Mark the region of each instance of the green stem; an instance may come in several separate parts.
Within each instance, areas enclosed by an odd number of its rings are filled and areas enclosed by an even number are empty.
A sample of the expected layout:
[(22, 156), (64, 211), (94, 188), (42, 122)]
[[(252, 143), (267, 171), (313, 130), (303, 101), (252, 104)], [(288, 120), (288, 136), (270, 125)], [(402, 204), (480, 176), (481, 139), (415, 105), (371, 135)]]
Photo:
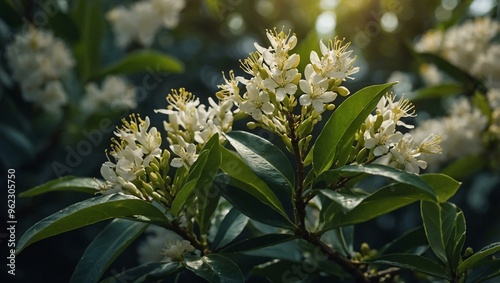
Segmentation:
[(295, 233), (301, 234), (306, 232), (305, 223), (305, 210), (306, 204), (303, 200), (302, 195), (303, 191), (304, 175), (304, 165), (302, 160), (301, 151), (299, 147), (299, 138), (296, 132), (296, 122), (292, 113), (287, 113), (287, 119), (290, 130), (290, 138), (294, 153), (296, 161), (297, 171), (297, 183), (295, 188), (293, 201), (295, 222), (297, 225), (298, 229)]

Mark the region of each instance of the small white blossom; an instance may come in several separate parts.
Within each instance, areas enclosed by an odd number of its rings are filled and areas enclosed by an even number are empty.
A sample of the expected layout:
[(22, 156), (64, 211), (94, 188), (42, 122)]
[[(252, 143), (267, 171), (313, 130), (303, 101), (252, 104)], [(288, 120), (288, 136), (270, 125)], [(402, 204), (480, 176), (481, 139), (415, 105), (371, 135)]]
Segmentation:
[(269, 115), (273, 113), (274, 109), (274, 105), (270, 103), (269, 95), (265, 92), (259, 91), (252, 83), (247, 86), (247, 91), (248, 97), (241, 103), (240, 108), (243, 112), (250, 114), (256, 121), (260, 121), (262, 119), (262, 115), (265, 114)]
[(307, 106), (312, 104), (316, 112), (321, 113), (324, 111), (324, 104), (331, 102), (337, 97), (336, 93), (332, 91), (327, 91), (328, 87), (328, 80), (319, 75), (314, 73), (312, 65), (308, 64), (305, 69), (305, 80), (301, 80), (299, 84), (301, 89), (305, 93), (299, 97), (299, 101), (302, 106)]
[(395, 129), (396, 125), (393, 120), (385, 120), (382, 124), (375, 132), (375, 127), (370, 127), (365, 131), (363, 136), (364, 138), (365, 148), (374, 150), (374, 156), (380, 156), (388, 153), (389, 149), (399, 142), (403, 136), (403, 134)]
[(397, 168), (402, 167), (405, 171), (416, 174), (420, 173), (420, 168), (424, 169), (427, 168), (427, 163), (423, 160), (418, 159), (420, 152), (413, 142), (411, 135), (406, 134), (393, 148), (389, 149), (392, 157), (391, 165)]
[(321, 39), (320, 44), (320, 48), (322, 56), (321, 59), (315, 51), (311, 51), (310, 56), (310, 60), (315, 72), (325, 78), (328, 78), (344, 80), (348, 78), (352, 79), (351, 75), (359, 72), (359, 67), (353, 67), (356, 57), (351, 57), (353, 51), (351, 50), (347, 51), (349, 44), (342, 45), (343, 41), (339, 40), (335, 40), (335, 43), (329, 40), (328, 46), (325, 45)]
[(182, 261), (183, 259), (184, 254), (194, 251), (194, 247), (190, 244), (190, 242), (186, 240), (181, 240), (183, 241), (176, 240), (178, 241), (168, 241), (167, 244), (167, 249), (163, 250), (164, 259), (161, 261), (163, 262)]
[(174, 144), (170, 146), (170, 148), (174, 154), (180, 157), (173, 158), (170, 164), (173, 168), (174, 167), (178, 168), (183, 166), (188, 169), (192, 166), (197, 159), (198, 155), (196, 151), (196, 145), (192, 143), (187, 143), (181, 138), (178, 139), (178, 144)]

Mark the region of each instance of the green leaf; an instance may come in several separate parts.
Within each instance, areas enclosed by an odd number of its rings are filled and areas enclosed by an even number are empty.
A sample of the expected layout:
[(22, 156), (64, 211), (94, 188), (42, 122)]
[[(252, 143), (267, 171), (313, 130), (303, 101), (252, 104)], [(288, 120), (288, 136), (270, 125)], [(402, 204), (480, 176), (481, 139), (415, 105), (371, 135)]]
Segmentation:
[[(175, 217), (184, 206), (195, 190), (196, 190), (196, 196), (203, 197), (210, 195), (208, 192), (219, 169), (222, 160), (221, 155), (218, 135), (216, 134), (210, 138), (210, 140), (204, 145), (198, 158), (191, 167), (188, 174), (185, 185), (177, 193), (171, 205), (171, 212)], [(207, 223), (203, 223), (205, 229)], [(204, 218), (204, 222), (209, 220)]]
[(100, 63), (100, 57), (101, 39), (104, 27), (104, 18), (102, 10), (102, 2), (98, 0), (79, 0), (73, 5), (74, 9), (72, 13), (74, 19), (80, 33), (80, 40), (74, 45), (74, 55), (79, 69), (80, 77), (83, 81), (87, 81), (96, 70)]
[(496, 242), (485, 247), (465, 260), (458, 266), (457, 273), (460, 274), (464, 273), (467, 269), (475, 268), (481, 260), (496, 253), (500, 251), (500, 242)]
[(412, 101), (423, 100), (421, 99), (438, 98), (443, 98), (457, 95), (464, 92), (464, 88), (461, 84), (451, 83), (443, 84), (428, 87), (419, 89), (412, 94)]
[[(240, 182), (235, 183), (244, 189), (263, 203), (281, 214), (286, 218), (288, 218), (280, 201), (272, 190), (245, 164), (239, 156), (227, 149), (221, 147), (222, 158), (224, 161), (220, 167), (227, 175)], [(242, 199), (239, 201), (247, 201)]]
[(451, 177), (444, 174), (434, 173), (429, 173), (425, 174), (422, 174), (418, 176), (433, 188), (438, 198), (438, 201), (442, 203), (447, 201), (456, 193), (462, 183), (457, 181)]
[(453, 229), (452, 235), (453, 239), (452, 241), (448, 241), (447, 246), (447, 251), (448, 257), (450, 261), (450, 265), (454, 271), (457, 269), (462, 260), (461, 256), (463, 247), (466, 239), (466, 223), (463, 211), (461, 211), (457, 213)]
[(190, 258), (185, 260), (185, 265), (187, 269), (211, 283), (242, 283), (245, 281), (242, 273), (238, 266), (233, 262), (229, 259), (221, 255), (217, 254), (211, 254), (198, 258)]
[(51, 192), (60, 191), (70, 191), (81, 192), (85, 193), (94, 194), (99, 191), (95, 188), (102, 182), (94, 178), (84, 178), (72, 176), (65, 176), (60, 178), (52, 180), (44, 184), (35, 187), (19, 194), (20, 197), (31, 197)]
[(290, 195), (295, 185), (295, 181), (294, 172), (289, 160), (283, 152), (267, 140), (251, 133), (239, 131), (234, 131), (227, 134), (226, 135), (228, 141), (234, 148), (241, 158), (252, 170), (252, 171), (271, 187), (275, 188), (284, 189), (284, 192)]
[(211, 249), (217, 249), (226, 245), (232, 242), (243, 230), (246, 226), (248, 222), (249, 218), (234, 208), (232, 208), (226, 215), (222, 221), (212, 244), (213, 248)]
[(328, 230), (333, 228), (365, 222), (379, 216), (395, 210), (419, 200), (425, 200), (434, 201), (425, 191), (415, 187), (400, 183), (387, 186), (380, 189), (369, 195), (355, 194), (351, 192), (339, 191), (321, 190), (322, 194), (333, 200), (325, 213), (324, 227), (321, 230)]
[(340, 227), (333, 230), (327, 232), (321, 235), (321, 239), (328, 244), (331, 244), (334, 249), (340, 252), (343, 256), (347, 257), (351, 257), (354, 253), (353, 244), (354, 230), (354, 226), (346, 226), (344, 227)]
[(364, 122), (366, 118), (373, 110), (381, 98), (395, 83), (390, 83), (386, 84), (370, 86), (362, 89), (349, 97), (336, 109), (325, 125), (322, 131), (318, 137), (314, 146), (313, 159), (313, 166), (316, 176), (327, 170), (334, 163), (339, 147), (345, 145), (346, 141), (351, 138)]
[(406, 184), (415, 188), (419, 189), (423, 195), (427, 195), (427, 198), (438, 201), (435, 190), (430, 185), (417, 175), (409, 173), (405, 171), (382, 165), (374, 164), (370, 164), (368, 165), (347, 165), (335, 170), (340, 171), (343, 176), (351, 176), (353, 175), (348, 173), (354, 173), (354, 175), (358, 173), (363, 173), (371, 175), (386, 177), (391, 179), (397, 182), (402, 184)]
[(496, 277), (500, 277), (500, 259), (495, 259), (491, 260), (486, 260), (488, 261), (483, 260), (478, 263), (475, 268), (467, 272), (467, 283), (479, 283)]
[(180, 262), (171, 262), (169, 263), (164, 263), (154, 269), (151, 270), (133, 282), (137, 283), (148, 282), (157, 282), (157, 281), (168, 277), (179, 272), (184, 269)]
[(206, 234), (210, 226), (210, 222), (212, 217), (218, 206), (220, 198), (220, 193), (217, 187), (211, 186), (207, 189), (202, 192), (197, 191), (197, 201), (198, 209), (196, 217), (198, 223), (200, 227), (200, 231), (202, 234)]
[(133, 196), (120, 194), (113, 194), (109, 195), (98, 196), (72, 205), (63, 209), (40, 221), (27, 230), (18, 242), (17, 249), (18, 254), (25, 248), (31, 244), (40, 240), (69, 231), (105, 220), (114, 218), (125, 217), (141, 217), (143, 221), (147, 220), (151, 223), (163, 224), (168, 222), (168, 220), (161, 210), (150, 203)]
[(414, 272), (421, 272), (426, 274), (444, 279), (451, 280), (450, 276), (444, 272), (444, 269), (437, 263), (432, 260), (422, 256), (409, 254), (388, 254), (366, 261), (371, 263), (382, 264), (398, 267), (410, 270)]
[(180, 263), (176, 262), (170, 263), (146, 263), (135, 267), (130, 269), (125, 270), (120, 273), (113, 271), (113, 276), (107, 278), (100, 283), (107, 283), (128, 282), (136, 282), (140, 278), (144, 278), (149, 274), (161, 269), (167, 269), (174, 265), (180, 266)]
[(407, 253), (408, 254), (413, 253), (413, 251), (419, 247), (427, 246), (428, 244), (423, 226), (421, 226), (408, 231), (402, 235), (385, 245), (379, 250), (379, 254)]
[(182, 62), (172, 56), (152, 50), (139, 50), (141, 51), (136, 51), (129, 54), (124, 58), (117, 62), (98, 71), (96, 75), (97, 78), (112, 74), (129, 74), (141, 72), (149, 72), (147, 73), (155, 72), (182, 73), (184, 70), (184, 66)]
[(275, 227), (290, 228), (294, 227), (290, 220), (287, 217), (271, 206), (263, 202), (251, 192), (256, 189), (251, 184), (245, 183), (236, 179), (232, 178), (227, 175), (219, 175), (217, 179), (218, 188), (221, 195), (232, 205), (241, 212), (250, 218)]
[(434, 254), (444, 263), (448, 265), (450, 257), (447, 252), (447, 244), (450, 240), (454, 246), (453, 238), (450, 239), (453, 229), (456, 217), (457, 211), (456, 207), (452, 204), (448, 203), (442, 203), (442, 204), (426, 201), (421, 201), (421, 213), (425, 231), (430, 246)]
[(221, 252), (228, 253), (239, 253), (258, 249), (279, 244), (290, 241), (295, 239), (296, 237), (295, 235), (285, 234), (266, 234), (264, 235), (258, 236), (251, 238), (246, 239), (221, 249)]
[(118, 256), (140, 235), (145, 231), (149, 224), (122, 219), (115, 219), (100, 233), (86, 249), (74, 271), (70, 282), (98, 282), (105, 271)]

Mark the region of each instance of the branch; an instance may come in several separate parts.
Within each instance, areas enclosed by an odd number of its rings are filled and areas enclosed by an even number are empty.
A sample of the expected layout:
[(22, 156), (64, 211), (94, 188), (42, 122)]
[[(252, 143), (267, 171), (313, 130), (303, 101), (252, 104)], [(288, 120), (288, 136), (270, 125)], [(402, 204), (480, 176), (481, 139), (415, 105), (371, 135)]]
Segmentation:
[(316, 235), (307, 233), (303, 235), (303, 239), (304, 239), (317, 247), (331, 260), (337, 264), (347, 272), (353, 277), (356, 283), (368, 283), (373, 282), (364, 275), (363, 271), (358, 268), (356, 264), (346, 258), (337, 251), (332, 248), (325, 243)]

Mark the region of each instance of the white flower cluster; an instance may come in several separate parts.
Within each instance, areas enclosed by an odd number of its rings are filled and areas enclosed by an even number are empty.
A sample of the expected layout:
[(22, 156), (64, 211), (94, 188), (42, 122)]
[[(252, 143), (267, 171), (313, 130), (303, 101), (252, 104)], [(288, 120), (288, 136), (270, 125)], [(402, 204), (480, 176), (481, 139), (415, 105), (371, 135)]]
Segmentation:
[(100, 187), (101, 193), (106, 194), (121, 192), (125, 192), (150, 201), (149, 193), (143, 193), (142, 188), (143, 183), (137, 178), (146, 175), (146, 169), (154, 159), (168, 158), (168, 152), (165, 150), (167, 157), (161, 147), (162, 139), (160, 134), (155, 127), (150, 128), (150, 120), (148, 116), (144, 120), (131, 114), (131, 122), (123, 120), (124, 126), (116, 131), (114, 131), (119, 140), (113, 139), (112, 150), (110, 154), (116, 162), (108, 161), (102, 164), (100, 171), (105, 181)]
[(75, 63), (71, 53), (62, 40), (55, 38), (51, 32), (45, 31), (30, 27), (26, 32), (16, 35), (14, 42), (9, 45), (6, 50), (6, 58), (13, 72), (13, 76), (16, 81), (20, 83), (23, 99), (41, 106), (45, 111), (55, 112), (59, 111), (61, 106), (67, 103), (67, 95), (61, 82), (62, 77), (69, 72)]
[(482, 133), (486, 128), (488, 124), (488, 118), (476, 107), (471, 104), (467, 98), (461, 97), (455, 101), (448, 116), (427, 120), (420, 124), (417, 129), (413, 130), (411, 133), (416, 141), (422, 141), (431, 131), (440, 133), (442, 143), (443, 151), (441, 155), (425, 155), (424, 158), (433, 168), (437, 168), (444, 163), (451, 160), (471, 155), (477, 154), (483, 151)]
[[(256, 51), (241, 63), (244, 70), (252, 78), (235, 77), (231, 71), (229, 80), (225, 78), (225, 84), (218, 86), (222, 90), (217, 93), (219, 98), (229, 100), (235, 103), (241, 112), (248, 114), (262, 126), (282, 135), (287, 135), (290, 126), (287, 120), (286, 113), (292, 113), (297, 100), (304, 107), (305, 111), (319, 119), (322, 112), (327, 109), (333, 109), (334, 105), (328, 104), (336, 100), (337, 94), (348, 95), (350, 91), (339, 85), (348, 78), (352, 79), (351, 75), (359, 71), (358, 67), (353, 66), (356, 57), (351, 57), (353, 51), (347, 51), (348, 44), (343, 45), (343, 41), (338, 40), (334, 42), (330, 41), (327, 46), (320, 40), (321, 57), (314, 50), (310, 54), (310, 62), (305, 68), (305, 77), (303, 78), (297, 67), (300, 62), (300, 55), (290, 52), (297, 44), (297, 36), (280, 32), (267, 30), (267, 36), (270, 42), (270, 47), (263, 47), (255, 42)], [(246, 92), (241, 95), (238, 86), (239, 82), (246, 86)], [(300, 87), (301, 94), (297, 93)]]
[(107, 13), (107, 19), (111, 22), (116, 38), (117, 45), (121, 47), (125, 47), (133, 41), (136, 41), (144, 46), (149, 47), (152, 43), (157, 32), (163, 27), (170, 29), (174, 28), (178, 25), (180, 12), (185, 6), (185, 0), (146, 0), (136, 2), (129, 8), (122, 6), (118, 6)]
[(362, 136), (362, 143), (366, 149), (370, 150), (371, 154), (375, 159), (384, 155), (390, 155), (389, 166), (397, 168), (401, 168), (408, 172), (419, 174), (420, 168), (425, 169), (428, 164), (420, 158), (421, 153), (436, 154), (441, 153), (440, 140), (438, 136), (432, 134), (427, 136), (419, 143), (414, 143), (412, 135), (398, 131), (396, 127), (401, 126), (411, 130), (414, 126), (407, 124), (400, 119), (407, 117), (415, 117), (414, 107), (409, 100), (403, 98), (395, 102), (396, 95), (387, 95), (379, 101), (374, 115), (370, 114), (363, 125), (360, 136)]
[[(175, 167), (179, 167), (183, 166), (189, 168), (196, 160), (198, 156), (197, 152), (214, 134), (219, 133), (220, 138), (223, 139), (222, 133), (231, 131), (233, 122), (233, 114), (231, 110), (233, 106), (233, 102), (228, 100), (217, 103), (211, 98), (208, 99), (210, 105), (207, 110), (205, 105), (200, 103), (199, 99), (183, 88), (178, 90), (174, 90), (166, 97), (169, 104), (166, 109), (159, 109), (154, 112), (168, 115), (168, 122), (164, 120), (164, 127), (168, 135), (167, 139), (170, 145), (172, 152), (178, 156), (171, 161), (171, 166)], [(197, 149), (196, 143), (199, 147)]]
[(427, 52), (437, 54), (463, 70), (475, 76), (488, 79), (494, 81), (500, 81), (500, 51), (500, 44), (492, 42), (492, 39), (498, 35), (500, 31), (500, 23), (489, 18), (476, 18), (478, 19), (468, 21), (460, 25), (452, 27), (445, 31), (437, 30), (432, 30), (423, 35), (421, 39), (415, 44), (415, 50), (419, 52)]
[(102, 83), (102, 87), (101, 90), (95, 82), (89, 83), (85, 86), (86, 93), (81, 103), (82, 112), (89, 114), (105, 109), (128, 109), (132, 109), (137, 107), (136, 98), (136, 92), (134, 87), (128, 84), (122, 77), (114, 76), (107, 76)]

